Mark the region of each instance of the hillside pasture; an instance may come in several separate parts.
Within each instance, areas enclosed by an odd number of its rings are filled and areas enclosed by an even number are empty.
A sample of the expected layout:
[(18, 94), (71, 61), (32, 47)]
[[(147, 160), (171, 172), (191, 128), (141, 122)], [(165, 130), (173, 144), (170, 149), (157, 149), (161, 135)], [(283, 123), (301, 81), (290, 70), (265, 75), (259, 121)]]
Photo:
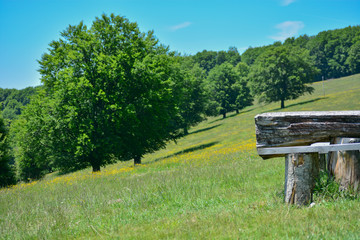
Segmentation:
[(360, 235), (360, 199), (355, 195), (348, 194), (335, 198), (325, 198), (321, 195), (314, 195), (315, 207), (297, 207), (283, 204), (284, 174), (284, 158), (278, 158), (264, 161), (256, 154), (254, 115), (271, 111), (293, 111), (360, 110), (360, 75), (314, 83), (315, 92), (295, 100), (285, 102), (285, 109), (280, 109), (279, 103), (259, 104), (246, 108), (238, 114), (232, 113), (224, 120), (221, 116), (208, 119), (190, 130), (189, 134), (176, 143), (170, 142), (166, 148), (155, 153), (146, 155), (141, 166), (133, 167), (133, 162), (122, 162), (104, 167), (100, 173), (92, 173), (90, 168), (65, 175), (49, 174), (43, 180), (19, 184), (10, 188), (0, 189), (0, 239), (161, 239), (165, 238), (190, 239), (358, 239)]

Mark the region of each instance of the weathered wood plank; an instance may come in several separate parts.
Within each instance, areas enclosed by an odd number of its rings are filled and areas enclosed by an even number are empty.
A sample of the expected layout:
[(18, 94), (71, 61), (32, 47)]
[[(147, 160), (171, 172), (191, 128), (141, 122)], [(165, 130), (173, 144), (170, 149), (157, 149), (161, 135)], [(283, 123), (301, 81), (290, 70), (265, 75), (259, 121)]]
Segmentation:
[(260, 114), (255, 116), (257, 148), (270, 147), (301, 146), (311, 145), (310, 144), (318, 142), (328, 142), (331, 138), (338, 137), (360, 137), (360, 111), (318, 111), (313, 112), (273, 112)]
[(352, 150), (352, 151), (356, 150), (360, 151), (360, 143), (349, 143), (347, 144), (338, 144), (324, 145), (318, 146), (320, 145), (310, 146), (303, 146), (285, 147), (263, 148), (258, 148), (257, 150), (259, 155), (266, 159), (274, 157), (279, 157), (287, 155), (285, 154), (296, 153), (312, 153), (316, 152), (324, 154), (325, 153), (337, 151), (347, 151)]

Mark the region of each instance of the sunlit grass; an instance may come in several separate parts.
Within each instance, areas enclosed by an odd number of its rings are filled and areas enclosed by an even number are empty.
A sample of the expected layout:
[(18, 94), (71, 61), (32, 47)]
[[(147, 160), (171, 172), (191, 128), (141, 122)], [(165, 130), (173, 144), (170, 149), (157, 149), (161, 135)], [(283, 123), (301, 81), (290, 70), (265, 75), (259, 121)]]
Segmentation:
[(315, 92), (292, 101), (286, 101), (286, 109), (279, 109), (279, 103), (256, 105), (245, 109), (239, 114), (230, 113), (228, 118), (210, 118), (191, 130), (189, 135), (175, 143), (169, 143), (167, 148), (145, 156), (142, 165), (134, 167), (132, 162), (121, 162), (107, 166), (98, 173), (93, 173), (88, 169), (64, 175), (50, 174), (42, 180), (18, 185), (0, 190), (0, 239), (160, 239), (164, 238), (187, 239), (303, 239), (355, 239), (359, 238), (360, 216), (360, 200), (341, 198), (335, 201), (320, 201), (312, 208), (298, 208), (283, 204), (284, 160), (280, 158), (263, 161), (257, 154), (255, 148), (255, 135), (254, 116), (259, 113), (271, 111), (344, 110), (360, 110), (360, 74), (338, 80), (324, 81), (325, 97), (321, 82), (314, 84)]

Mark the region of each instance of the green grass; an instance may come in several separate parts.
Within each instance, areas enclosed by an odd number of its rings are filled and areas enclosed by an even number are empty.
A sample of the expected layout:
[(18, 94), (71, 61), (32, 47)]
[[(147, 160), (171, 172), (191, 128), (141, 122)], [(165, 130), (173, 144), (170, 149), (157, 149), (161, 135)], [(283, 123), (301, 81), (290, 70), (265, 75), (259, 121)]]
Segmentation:
[[(345, 239), (360, 239), (360, 202), (358, 198), (340, 197), (333, 199), (322, 196), (315, 196), (316, 204), (313, 208), (306, 207), (298, 208), (283, 203), (284, 172), (284, 160), (280, 158), (263, 161), (255, 152), (255, 139), (254, 116), (262, 112), (280, 111), (278, 103), (264, 105), (257, 104), (244, 110), (238, 115), (231, 113), (227, 119), (211, 118), (192, 129), (189, 135), (175, 143), (169, 143), (167, 148), (146, 156), (141, 166), (133, 168), (131, 162), (122, 162), (108, 166), (98, 174), (91, 174), (91, 168), (61, 176), (54, 174), (47, 175), (42, 181), (22, 184), (0, 191), (0, 239), (172, 239)], [(360, 110), (360, 74), (346, 78), (324, 81), (325, 97), (321, 82), (314, 84), (315, 92), (293, 101), (287, 101), (285, 111), (322, 110)]]

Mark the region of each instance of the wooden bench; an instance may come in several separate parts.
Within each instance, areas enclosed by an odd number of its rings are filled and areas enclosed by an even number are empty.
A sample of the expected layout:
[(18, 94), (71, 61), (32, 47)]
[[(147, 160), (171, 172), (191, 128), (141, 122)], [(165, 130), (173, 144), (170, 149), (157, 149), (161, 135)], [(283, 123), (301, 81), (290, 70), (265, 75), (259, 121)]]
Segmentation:
[[(285, 156), (285, 202), (292, 204), (303, 205), (309, 204), (312, 200), (312, 190), (319, 173), (319, 154), (322, 154), (335, 151), (360, 150), (360, 143), (336, 144), (331, 144), (335, 138), (339, 137), (356, 138), (360, 138), (360, 111), (317, 111), (315, 112), (273, 112), (260, 114), (255, 117), (257, 148), (258, 153), (263, 159), (267, 159), (275, 157)], [(314, 144), (320, 142), (328, 142), (328, 144)]]

